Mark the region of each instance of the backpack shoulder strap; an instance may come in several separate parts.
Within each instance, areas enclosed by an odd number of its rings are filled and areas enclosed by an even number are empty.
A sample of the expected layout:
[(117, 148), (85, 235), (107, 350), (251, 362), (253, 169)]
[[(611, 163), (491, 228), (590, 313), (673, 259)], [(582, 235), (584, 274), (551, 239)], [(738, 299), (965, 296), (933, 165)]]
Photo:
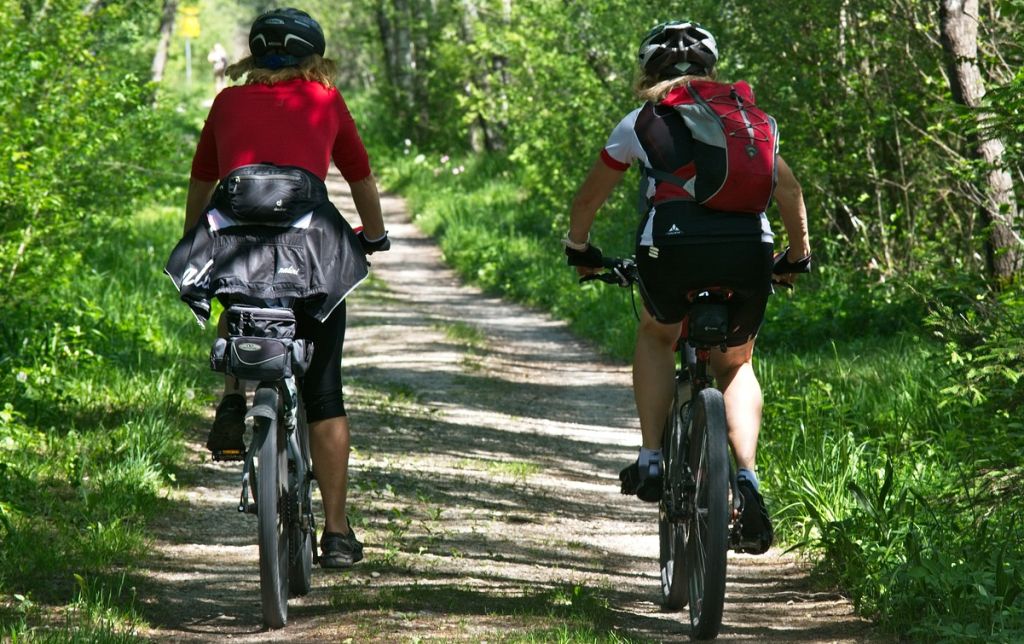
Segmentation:
[(665, 181), (686, 189), (686, 182), (678, 176), (668, 172), (654, 168), (645, 167), (643, 167), (643, 172), (647, 175), (659, 181)]

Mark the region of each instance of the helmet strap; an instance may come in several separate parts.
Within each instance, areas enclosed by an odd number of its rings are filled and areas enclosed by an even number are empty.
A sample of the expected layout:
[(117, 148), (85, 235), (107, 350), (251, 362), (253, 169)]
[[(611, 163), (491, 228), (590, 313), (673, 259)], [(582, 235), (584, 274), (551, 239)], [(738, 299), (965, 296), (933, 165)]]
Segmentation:
[(256, 66), (260, 68), (275, 70), (281, 69), (287, 67), (293, 67), (298, 65), (301, 60), (300, 58), (286, 54), (271, 52), (255, 59)]

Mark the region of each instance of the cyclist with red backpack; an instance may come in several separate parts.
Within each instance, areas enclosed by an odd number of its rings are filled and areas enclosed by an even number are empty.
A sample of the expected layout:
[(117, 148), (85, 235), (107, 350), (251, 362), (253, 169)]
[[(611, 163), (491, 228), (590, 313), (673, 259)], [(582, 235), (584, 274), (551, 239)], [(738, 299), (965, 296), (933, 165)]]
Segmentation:
[[(642, 40), (637, 56), (641, 71), (635, 92), (646, 102), (619, 122), (572, 202), (569, 229), (563, 241), (568, 261), (582, 275), (598, 272), (603, 263), (600, 249), (589, 243), (589, 232), (596, 214), (634, 161), (643, 173), (640, 189), (641, 219), (637, 232), (636, 261), (644, 306), (637, 335), (633, 369), (634, 391), (643, 443), (636, 461), (621, 471), (622, 492), (656, 503), (662, 493), (662, 433), (673, 397), (674, 345), (688, 311), (690, 291), (716, 285), (734, 292), (728, 303), (730, 326), (726, 352), (712, 352), (712, 368), (725, 400), (730, 442), (738, 470), (738, 487), (743, 497), (742, 538), (745, 552), (764, 553), (775, 538), (755, 472), (763, 399), (752, 364), (754, 341), (764, 316), (774, 267), (777, 279), (789, 284), (810, 266), (810, 249), (802, 190), (787, 163), (777, 154), (778, 136), (774, 120), (758, 108), (747, 82), (716, 82), (717, 45), (711, 33), (694, 22), (671, 21), (655, 26)], [(773, 265), (773, 235), (764, 211), (774, 197), (791, 245)]]

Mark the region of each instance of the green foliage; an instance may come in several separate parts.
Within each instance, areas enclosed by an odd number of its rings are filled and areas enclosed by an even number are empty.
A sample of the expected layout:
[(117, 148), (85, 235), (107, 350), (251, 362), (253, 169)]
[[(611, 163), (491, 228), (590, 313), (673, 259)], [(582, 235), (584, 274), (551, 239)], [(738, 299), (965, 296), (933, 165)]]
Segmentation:
[(169, 221), (167, 211), (132, 217), (139, 199), (167, 191), (167, 182), (183, 182), (182, 119), (174, 112), (155, 106), (156, 92), (146, 81), (161, 4), (152, 0), (90, 4), (66, 0), (3, 2), (0, 12), (0, 117), (5, 127), (0, 144), (0, 311), (0, 580), (0, 597), (15, 597), (17, 607), (73, 600), (77, 581), (76, 617), (61, 631), (35, 630), (41, 617), (24, 611), (0, 615), (5, 636), (17, 641), (131, 641), (133, 635), (90, 607), (121, 604), (121, 592), (110, 594), (99, 579), (113, 567), (129, 567), (144, 549), (144, 519), (159, 509), (164, 490), (182, 456), (181, 423), (197, 410), (196, 383), (183, 374), (187, 362), (191, 374), (196, 355), (183, 355), (176, 345), (188, 322), (169, 298), (160, 303), (153, 294), (167, 292), (160, 270), (167, 240), (174, 238), (178, 225)]
[(74, 276), (55, 274), (55, 281), (36, 292), (31, 306), (4, 306), (5, 324), (0, 346), (4, 367), (0, 374), (0, 472), (0, 540), (0, 593), (18, 592), (48, 602), (70, 599), (73, 571), (89, 583), (113, 567), (131, 567), (145, 547), (145, 520), (161, 509), (165, 490), (183, 456), (181, 426), (194, 420), (208, 397), (196, 394), (209, 386), (195, 381), (203, 350), (191, 319), (169, 290), (161, 269), (165, 251), (179, 229), (177, 209), (163, 209), (125, 220), (77, 229), (94, 247), (82, 252), (84, 270)]
[(126, 579), (124, 575), (115, 580), (90, 581), (79, 575), (74, 575), (78, 593), (73, 602), (65, 608), (64, 623), (56, 628), (31, 627), (30, 622), (38, 621), (39, 607), (30, 598), (20, 594), (15, 595), (17, 620), (8, 625), (0, 624), (0, 635), (12, 643), (25, 642), (63, 644), (130, 644), (145, 641), (135, 633), (141, 622), (133, 607), (134, 589), (125, 588)]
[(77, 223), (125, 212), (136, 194), (153, 184), (151, 175), (169, 147), (161, 116), (150, 108), (154, 91), (143, 81), (148, 75), (148, 58), (132, 48), (159, 7), (157, 2), (96, 3), (91, 11), (84, 11), (80, 2), (58, 0), (51, 2), (3, 2), (0, 31), (0, 120), (7, 127), (0, 143), (0, 207), (6, 213), (0, 225), (0, 270), (7, 285), (23, 271), (30, 271), (29, 279), (49, 273), (55, 262), (73, 263), (78, 255), (75, 239)]
[[(518, 181), (539, 211), (547, 210), (552, 234), (563, 233), (569, 200), (616, 121), (637, 105), (630, 91), (637, 39), (652, 23), (671, 17), (696, 19), (713, 29), (721, 48), (720, 77), (751, 80), (761, 105), (779, 119), (783, 153), (804, 185), (817, 258), (886, 279), (923, 271), (950, 273), (961, 268), (977, 274), (983, 267), (980, 185), (989, 167), (974, 158), (979, 136), (999, 137), (1008, 147), (1009, 170), (1019, 170), (1023, 52), (1013, 34), (1023, 15), (1020, 2), (1002, 2), (983, 11), (983, 79), (989, 92), (981, 131), (976, 112), (966, 112), (953, 102), (946, 77), (946, 57), (938, 40), (938, 11), (932, 2), (822, 0), (794, 12), (781, 12), (769, 1), (688, 4), (682, 16), (677, 5), (665, 2), (638, 4), (621, 2), (555, 3), (539, 0), (512, 3), (510, 12), (497, 0), (468, 2), (381, 2), (382, 10), (402, 33), (408, 46), (374, 37), (375, 21), (368, 13), (353, 10), (342, 40), (359, 44), (363, 63), (376, 82), (347, 71), (348, 82), (372, 93), (373, 103), (389, 109), (364, 109), (359, 115), (375, 143), (397, 149), (406, 138), (422, 150), (454, 156), (467, 149), (507, 152)], [(606, 209), (613, 218), (630, 217), (633, 198), (619, 198)], [(960, 259), (952, 267), (943, 259), (951, 255)], [(1017, 171), (1017, 195), (1024, 197)]]
[[(961, 363), (941, 366), (949, 348), (911, 335), (887, 339), (877, 333), (831, 346), (832, 357), (801, 344), (795, 352), (770, 350), (758, 364), (765, 391), (765, 432), (759, 459), (772, 485), (768, 492), (781, 509), (777, 511), (781, 533), (821, 556), (822, 571), (850, 592), (861, 611), (878, 617), (892, 629), (919, 637), (968, 638), (977, 641), (1012, 641), (1021, 637), (1020, 602), (1015, 579), (1024, 557), (1018, 527), (1021, 506), (1012, 500), (1021, 481), (1020, 426), (992, 397), (979, 406), (965, 406), (952, 392), (968, 371)], [(993, 556), (992, 544), (1000, 544), (998, 557)]]
[(1024, 339), (1019, 331), (1024, 325), (1024, 287), (1016, 285), (1000, 293), (982, 293), (973, 298), (961, 297), (953, 303), (936, 302), (926, 321), (935, 336), (944, 342), (948, 368), (962, 376), (942, 391), (948, 396), (947, 404), (966, 408), (965, 413), (976, 410), (985, 415), (995, 415), (1019, 433), (1024, 429), (1024, 424), (1013, 413), (1024, 405)]

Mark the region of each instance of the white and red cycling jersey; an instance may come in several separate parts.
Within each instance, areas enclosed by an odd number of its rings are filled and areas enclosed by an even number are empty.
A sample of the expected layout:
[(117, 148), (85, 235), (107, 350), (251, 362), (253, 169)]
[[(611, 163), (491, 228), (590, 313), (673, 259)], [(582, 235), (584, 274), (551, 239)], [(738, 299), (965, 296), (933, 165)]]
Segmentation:
[[(672, 182), (658, 180), (643, 172), (639, 191), (640, 210), (642, 214), (637, 241), (639, 246), (658, 246), (758, 238), (769, 243), (773, 241), (773, 234), (765, 214), (735, 213), (711, 210), (693, 201), (683, 188)], [(609, 168), (625, 172), (635, 161), (644, 167), (671, 174), (694, 162), (694, 137), (677, 110), (670, 105), (647, 102), (624, 117), (614, 129), (599, 156)]]

